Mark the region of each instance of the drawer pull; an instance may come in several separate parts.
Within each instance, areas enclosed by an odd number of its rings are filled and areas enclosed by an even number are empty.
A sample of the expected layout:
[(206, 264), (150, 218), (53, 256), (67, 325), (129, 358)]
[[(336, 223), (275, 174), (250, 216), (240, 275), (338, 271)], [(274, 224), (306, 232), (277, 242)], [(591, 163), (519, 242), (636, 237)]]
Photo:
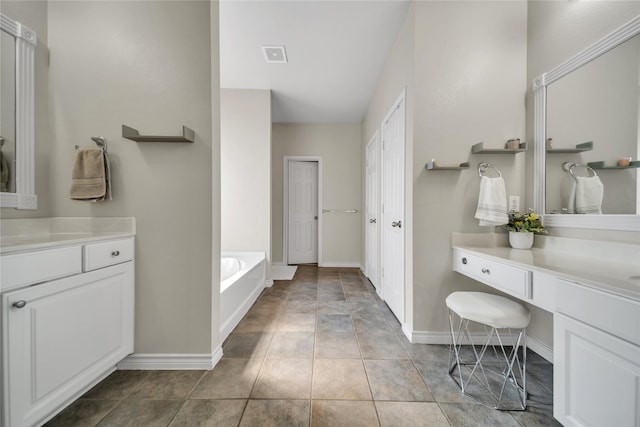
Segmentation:
[(111, 254), (111, 256), (116, 257), (120, 255), (120, 251), (116, 250), (117, 251), (113, 251)]
[(19, 300), (21, 301), (17, 301), (12, 304), (13, 307), (20, 309), (26, 306), (27, 302), (24, 300)]
[(462, 260), (462, 264), (466, 265), (468, 261), (466, 257), (463, 257)]
[(490, 270), (487, 268), (482, 268), (482, 273), (486, 274), (490, 274)]

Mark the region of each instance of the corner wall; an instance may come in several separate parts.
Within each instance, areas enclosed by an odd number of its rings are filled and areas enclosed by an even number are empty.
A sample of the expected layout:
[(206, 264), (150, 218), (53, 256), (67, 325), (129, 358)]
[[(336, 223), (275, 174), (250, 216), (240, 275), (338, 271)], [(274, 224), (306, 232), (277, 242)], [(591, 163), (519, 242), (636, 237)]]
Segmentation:
[(270, 279), (271, 249), (271, 175), (271, 90), (221, 89), (221, 251), (257, 251), (266, 253), (267, 267), (267, 279)]
[[(212, 119), (212, 97), (217, 104), (218, 87), (217, 74), (217, 3), (197, 1), (160, 2), (132, 1), (105, 1), (97, 2), (49, 1), (50, 93), (51, 133), (47, 142), (52, 146), (50, 159), (52, 214), (56, 216), (134, 216), (137, 221), (136, 254), (136, 309), (135, 354), (193, 354), (208, 358), (216, 347), (219, 327), (219, 276), (211, 280), (217, 264), (213, 263), (212, 227), (218, 216), (212, 181), (212, 158), (217, 159), (218, 135), (213, 135), (218, 118)], [(74, 145), (91, 146), (90, 136), (106, 136), (112, 162), (113, 200), (95, 204), (68, 200), (68, 192)], [(182, 124), (192, 128), (197, 136), (194, 143), (137, 143), (121, 137), (122, 123), (138, 129), (141, 134), (175, 135), (180, 133)]]

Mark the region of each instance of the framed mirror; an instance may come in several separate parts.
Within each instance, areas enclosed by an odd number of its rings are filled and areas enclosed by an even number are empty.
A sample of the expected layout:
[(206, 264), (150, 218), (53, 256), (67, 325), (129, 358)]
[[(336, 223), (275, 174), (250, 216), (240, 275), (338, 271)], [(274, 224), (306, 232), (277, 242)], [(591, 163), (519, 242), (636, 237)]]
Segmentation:
[(536, 78), (533, 83), (534, 103), (534, 166), (535, 170), (534, 203), (536, 211), (544, 214), (543, 218), (545, 226), (615, 230), (640, 231), (640, 94), (640, 20), (639, 16), (558, 66)]
[(0, 14), (0, 33), (2, 46), (0, 69), (0, 139), (2, 155), (0, 159), (0, 208), (37, 209), (37, 197), (35, 193), (35, 181), (34, 166), (35, 156), (34, 69), (35, 48), (37, 36), (32, 30), (4, 15)]

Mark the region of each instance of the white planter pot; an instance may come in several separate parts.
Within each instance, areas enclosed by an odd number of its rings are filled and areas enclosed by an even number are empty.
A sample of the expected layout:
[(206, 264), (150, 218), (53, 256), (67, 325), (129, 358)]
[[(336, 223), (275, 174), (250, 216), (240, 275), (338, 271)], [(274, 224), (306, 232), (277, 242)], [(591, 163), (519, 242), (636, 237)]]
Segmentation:
[(509, 242), (512, 248), (519, 249), (529, 249), (532, 247), (534, 239), (534, 233), (530, 232), (519, 232), (509, 231)]

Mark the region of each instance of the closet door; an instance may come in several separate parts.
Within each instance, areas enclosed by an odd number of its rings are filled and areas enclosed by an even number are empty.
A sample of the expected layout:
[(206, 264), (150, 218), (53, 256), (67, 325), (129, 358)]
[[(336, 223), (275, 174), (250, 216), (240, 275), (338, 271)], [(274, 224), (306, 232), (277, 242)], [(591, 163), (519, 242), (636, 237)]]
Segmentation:
[(382, 195), (383, 199), (382, 208), (382, 282), (384, 298), (388, 305), (400, 322), (404, 323), (405, 304), (404, 279), (405, 260), (404, 245), (405, 238), (404, 231), (404, 220), (405, 188), (404, 184), (405, 172), (405, 100), (404, 92), (388, 114), (382, 125)]

